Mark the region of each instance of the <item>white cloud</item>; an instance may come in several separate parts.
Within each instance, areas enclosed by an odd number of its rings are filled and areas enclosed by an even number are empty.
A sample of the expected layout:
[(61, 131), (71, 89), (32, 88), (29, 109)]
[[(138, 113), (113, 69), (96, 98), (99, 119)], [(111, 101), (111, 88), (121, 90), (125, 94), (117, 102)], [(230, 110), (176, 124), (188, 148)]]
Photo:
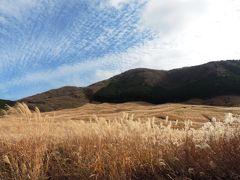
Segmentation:
[(62, 65), (55, 69), (30, 73), (26, 74), (22, 76), (11, 80), (3, 84), (0, 84), (0, 90), (8, 89), (10, 87), (17, 86), (36, 85), (42, 83), (50, 85), (56, 87), (68, 85), (83, 86), (108, 78), (116, 74), (121, 73), (117, 66), (113, 71), (107, 68), (112, 65), (115, 61), (115, 55), (111, 55), (105, 57), (79, 63)]
[(121, 73), (120, 72), (119, 70), (115, 70), (103, 69), (100, 69), (96, 70), (95, 76), (96, 80), (102, 80), (110, 78), (117, 74)]
[(128, 3), (132, 0), (108, 0), (109, 5), (114, 7), (117, 8), (118, 8), (122, 5), (126, 3)]
[(108, 8), (109, 6), (112, 7), (113, 7), (117, 9), (121, 9), (124, 5), (128, 5), (132, 7), (132, 8), (136, 8), (136, 6), (134, 5), (139, 4), (144, 4), (150, 1), (151, 0), (106, 0), (101, 4), (104, 8), (107, 4)]
[[(182, 7), (182, 10), (178, 10), (174, 8), (166, 8), (167, 10), (172, 9), (166, 17), (174, 17), (161, 21), (161, 11), (155, 11), (156, 14), (148, 17), (149, 19), (156, 19), (156, 25), (154, 20), (151, 24), (147, 25), (148, 27), (153, 26), (160, 32), (159, 36), (154, 40), (146, 43), (140, 47), (131, 48), (126, 52), (114, 56), (115, 62), (121, 62), (121, 72), (130, 68), (143, 67), (158, 69), (169, 69), (205, 63), (210, 61), (234, 59), (240, 59), (240, 51), (239, 46), (240, 38), (239, 34), (240, 30), (240, 2), (236, 0), (231, 1), (227, 0), (212, 0), (203, 5), (202, 3), (202, 13), (191, 12), (198, 7), (196, 1), (191, 3), (196, 3), (196, 7), (190, 6)], [(188, 13), (183, 12), (182, 18), (181, 15), (177, 23), (178, 15), (183, 10), (193, 13), (194, 16), (188, 17)], [(169, 24), (165, 33), (161, 33), (164, 26), (162, 22), (168, 22)], [(186, 1), (180, 3), (189, 3), (190, 1), (186, 0)], [(174, 9), (179, 12), (174, 13)], [(153, 0), (152, 2), (158, 3)]]
[(83, 73), (97, 67), (99, 63), (93, 62), (82, 62), (84, 63), (79, 63), (71, 65), (63, 65), (55, 69), (51, 70), (36, 72), (27, 74), (23, 76), (12, 80), (7, 83), (1, 85), (1, 89), (7, 88), (13, 86), (17, 86), (31, 84), (38, 84), (39, 82), (43, 83), (52, 84), (59, 84), (63, 85), (66, 83), (74, 83), (74, 85), (78, 84), (82, 84), (79, 81), (75, 82), (68, 82), (69, 79), (66, 77), (73, 76), (76, 74)]
[(211, 60), (224, 59), (236, 59), (240, 57), (240, 51), (238, 47), (240, 40), (239, 31), (240, 33), (240, 11), (239, 13), (240, 5), (240, 1), (217, 0), (213, 0), (208, 3), (208, 9), (207, 13), (203, 14), (198, 21), (193, 21), (190, 26), (183, 31), (178, 35), (179, 42), (182, 42), (182, 49), (188, 50), (189, 54), (195, 55), (195, 57)]
[(118, 9), (122, 7), (125, 4), (144, 3), (145, 7), (141, 15), (141, 21), (142, 19), (141, 25), (145, 27), (140, 27), (140, 29), (145, 28), (149, 28), (153, 29), (159, 33), (166, 33), (177, 32), (181, 28), (187, 25), (189, 21), (194, 20), (200, 14), (204, 12), (208, 4), (206, 0), (106, 0), (107, 4)]
[(175, 32), (187, 25), (188, 22), (194, 19), (198, 14), (203, 12), (206, 6), (206, 0), (200, 0), (202, 1), (196, 0), (148, 0), (148, 1), (144, 10), (142, 14), (142, 17), (143, 25), (147, 26), (161, 33), (168, 33)]
[(234, 0), (211, 0), (207, 1), (189, 0), (149, 0), (142, 15), (144, 27), (150, 27), (159, 33), (158, 38), (145, 44), (144, 46), (130, 49), (126, 52), (119, 55), (119, 58), (128, 62), (128, 68), (141, 67), (145, 67), (159, 69), (168, 69), (199, 64), (211, 61), (233, 59), (240, 59), (240, 53), (239, 46), (240, 38), (239, 34), (240, 30), (240, 1)]
[(5, 15), (8, 16), (12, 16), (16, 18), (21, 18), (22, 14), (26, 11), (32, 8), (36, 5), (37, 1), (38, 0), (0, 0), (0, 13)]

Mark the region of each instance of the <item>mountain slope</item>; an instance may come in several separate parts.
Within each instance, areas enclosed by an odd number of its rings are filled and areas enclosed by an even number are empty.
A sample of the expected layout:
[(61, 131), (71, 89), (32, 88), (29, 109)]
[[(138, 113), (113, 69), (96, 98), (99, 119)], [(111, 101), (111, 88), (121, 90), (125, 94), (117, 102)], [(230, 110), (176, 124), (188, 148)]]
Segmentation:
[(186, 101), (193, 98), (207, 99), (210, 98), (223, 95), (240, 95), (240, 61), (220, 61), (218, 62), (213, 62), (198, 66), (184, 68), (167, 71), (161, 71), (146, 69), (141, 69), (131, 70), (117, 76), (113, 77), (109, 85), (101, 89), (94, 94), (94, 99), (101, 102), (110, 102), (143, 101), (154, 103), (179, 102)]
[(21, 102), (25, 102), (30, 106), (28, 107), (33, 108), (37, 106), (41, 111), (50, 111), (64, 109), (69, 108), (73, 108), (78, 107), (85, 104), (89, 102), (90, 97), (89, 96), (89, 92), (88, 90), (84, 88), (67, 86), (58, 89), (54, 89), (46, 92), (22, 99)]
[(240, 61), (217, 61), (197, 66), (181, 68), (168, 71), (147, 69), (142, 68), (130, 70), (104, 81), (99, 82), (84, 88), (76, 87), (65, 87), (53, 90), (20, 100), (27, 103), (31, 106), (38, 106), (43, 111), (48, 111), (55, 110), (78, 107), (89, 102), (112, 102), (117, 103), (133, 101), (142, 101), (159, 104), (159, 103), (174, 102), (184, 102), (200, 104), (221, 105), (226, 105), (233, 106), (240, 105), (240, 78)]

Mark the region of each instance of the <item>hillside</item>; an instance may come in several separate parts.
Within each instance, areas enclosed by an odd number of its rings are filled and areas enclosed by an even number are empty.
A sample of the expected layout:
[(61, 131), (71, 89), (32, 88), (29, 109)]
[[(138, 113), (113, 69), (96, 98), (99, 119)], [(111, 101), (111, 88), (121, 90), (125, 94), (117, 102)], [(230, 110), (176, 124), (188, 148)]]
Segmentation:
[(37, 106), (41, 111), (50, 111), (63, 109), (72, 108), (78, 107), (85, 104), (89, 102), (90, 96), (88, 89), (84, 88), (83, 88), (67, 86), (58, 89), (54, 89), (49, 91), (26, 98), (20, 101), (26, 102), (30, 108), (33, 108)]
[(117, 103), (137, 101), (142, 101), (157, 104), (172, 102), (184, 102), (194, 104), (200, 104), (236, 106), (240, 104), (240, 61), (219, 61), (207, 63), (202, 65), (171, 70), (170, 71), (146, 69), (142, 68), (130, 70), (104, 81), (99, 82), (84, 88), (76, 87), (65, 87), (53, 90), (20, 100), (32, 106), (38, 106), (43, 111), (48, 111), (55, 110), (78, 107), (89, 102), (108, 102)]
[[(200, 99), (205, 101), (203, 103), (208, 102), (204, 100), (224, 96), (240, 95), (240, 61), (221, 61), (217, 62), (213, 62), (197, 66), (171, 70), (169, 71), (152, 70), (148, 69), (137, 69), (128, 71), (120, 75), (113, 77), (108, 85), (94, 94), (94, 99), (101, 102), (116, 102), (139, 101), (144, 101), (156, 104), (170, 102), (183, 102), (192, 99)], [(215, 105), (213, 101), (211, 103)]]

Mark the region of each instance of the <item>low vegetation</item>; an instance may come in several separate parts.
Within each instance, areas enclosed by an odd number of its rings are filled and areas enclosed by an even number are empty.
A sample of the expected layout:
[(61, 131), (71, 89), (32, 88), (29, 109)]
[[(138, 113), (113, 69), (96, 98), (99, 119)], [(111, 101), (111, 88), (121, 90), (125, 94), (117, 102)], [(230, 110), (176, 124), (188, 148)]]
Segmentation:
[(194, 123), (190, 121), (181, 122), (165, 120), (166, 121), (157, 121), (153, 118), (145, 119), (137, 119), (132, 115), (124, 114), (111, 120), (98, 117), (94, 117), (88, 121), (56, 121), (53, 117), (42, 116), (38, 109), (32, 113), (25, 104), (19, 104), (14, 108), (9, 108), (4, 117), (0, 119), (0, 178), (5, 180), (12, 179), (20, 180), (31, 179), (35, 180), (48, 179), (110, 179), (114, 180), (135, 179), (171, 179), (240, 179), (240, 117), (230, 114), (226, 115), (225, 120), (221, 122), (216, 119), (212, 119), (210, 123), (204, 123), (200, 128), (194, 128)]
[[(7, 104), (11, 106), (12, 106), (16, 103), (13, 101), (4, 100), (0, 99), (0, 109), (4, 109), (6, 105)], [(1, 116), (1, 111), (0, 114)]]

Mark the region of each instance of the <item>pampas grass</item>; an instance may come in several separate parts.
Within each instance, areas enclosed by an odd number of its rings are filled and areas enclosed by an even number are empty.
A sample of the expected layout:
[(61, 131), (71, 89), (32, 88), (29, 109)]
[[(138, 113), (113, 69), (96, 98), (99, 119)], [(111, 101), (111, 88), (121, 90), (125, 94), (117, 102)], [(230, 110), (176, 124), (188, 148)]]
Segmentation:
[(13, 108), (9, 108), (4, 117), (0, 119), (0, 179), (15, 179), (19, 180), (32, 179), (109, 179), (113, 180), (142, 179), (232, 179), (240, 179), (240, 119), (237, 115), (227, 114), (223, 123), (214, 118), (212, 122), (206, 123), (197, 129), (193, 129), (194, 123), (190, 121), (180, 122), (171, 122), (167, 117), (165, 122), (156, 122), (154, 118), (142, 119), (135, 119), (134, 116), (125, 113), (111, 121), (100, 117), (95, 116), (89, 121), (76, 121), (58, 122), (54, 120), (54, 117), (43, 117), (37, 108), (35, 112), (30, 111), (25, 104), (18, 104)]

